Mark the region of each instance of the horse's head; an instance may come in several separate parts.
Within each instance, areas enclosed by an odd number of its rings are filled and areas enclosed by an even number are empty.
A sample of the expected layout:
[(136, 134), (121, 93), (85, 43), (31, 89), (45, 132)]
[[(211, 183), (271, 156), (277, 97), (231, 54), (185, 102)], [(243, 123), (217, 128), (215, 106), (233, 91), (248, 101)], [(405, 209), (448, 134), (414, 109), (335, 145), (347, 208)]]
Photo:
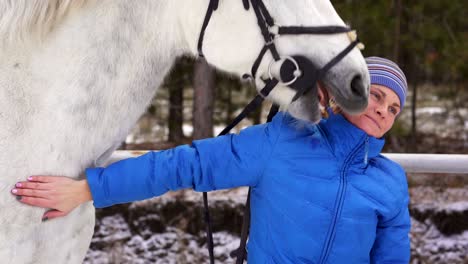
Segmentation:
[[(259, 12), (254, 12), (256, 3), (263, 2), (252, 0), (220, 1), (209, 21), (203, 40), (203, 52), (208, 62), (226, 71), (237, 73), (241, 76), (251, 72), (252, 66), (256, 60), (260, 61), (255, 77), (255, 81), (259, 90), (264, 86), (264, 80), (272, 76), (271, 72), (278, 67), (275, 62), (274, 53), (269, 50), (259, 59), (259, 55), (266, 42), (258, 22)], [(369, 77), (366, 64), (360, 50), (352, 46), (350, 51), (332, 67), (324, 73), (321, 79), (329, 93), (341, 107), (345, 111), (352, 113), (363, 111), (367, 105), (369, 89)], [(302, 56), (310, 61), (309, 65), (316, 69), (321, 69), (341, 52), (347, 48), (354, 39), (348, 33), (338, 32), (331, 34), (312, 34), (308, 34), (286, 35), (281, 34), (273, 39), (279, 57), (296, 56)], [(264, 5), (276, 24), (280, 26), (294, 26), (309, 27), (309, 31), (313, 31), (311, 27), (337, 26), (341, 31), (346, 25), (338, 15), (329, 0), (264, 0)], [(295, 116), (313, 121), (317, 121), (320, 117), (316, 88), (307, 93), (298, 100), (292, 103), (297, 90), (280, 83), (270, 94), (268, 98), (282, 106), (287, 107)], [(278, 30), (277, 26), (267, 26), (269, 32)], [(301, 75), (311, 75), (311, 73), (301, 69)], [(261, 18), (268, 16), (260, 14)]]

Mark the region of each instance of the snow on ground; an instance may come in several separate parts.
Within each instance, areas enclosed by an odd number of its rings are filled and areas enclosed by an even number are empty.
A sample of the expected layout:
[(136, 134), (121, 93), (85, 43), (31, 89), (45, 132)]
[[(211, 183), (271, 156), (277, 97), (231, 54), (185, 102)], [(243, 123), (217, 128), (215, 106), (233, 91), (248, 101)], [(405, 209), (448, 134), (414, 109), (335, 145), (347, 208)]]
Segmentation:
[[(135, 235), (125, 241), (116, 241), (100, 249), (90, 249), (83, 264), (104, 264), (117, 263), (140, 264), (148, 263), (165, 264), (185, 264), (208, 263), (208, 253), (204, 239), (199, 239), (205, 235), (194, 236), (183, 232), (176, 228), (170, 227), (163, 233), (149, 234), (146, 236)], [(239, 239), (226, 232), (216, 232), (213, 237), (213, 241), (215, 246), (214, 255), (218, 263), (233, 263), (236, 261), (228, 255), (239, 246)], [(98, 239), (93, 239), (93, 243), (103, 243)]]
[(412, 259), (411, 264), (417, 264), (428, 263), (435, 264), (464, 264), (468, 263), (468, 231), (462, 232), (464, 233), (448, 236), (444, 236), (429, 219), (422, 223), (412, 218), (411, 243), (411, 249)]

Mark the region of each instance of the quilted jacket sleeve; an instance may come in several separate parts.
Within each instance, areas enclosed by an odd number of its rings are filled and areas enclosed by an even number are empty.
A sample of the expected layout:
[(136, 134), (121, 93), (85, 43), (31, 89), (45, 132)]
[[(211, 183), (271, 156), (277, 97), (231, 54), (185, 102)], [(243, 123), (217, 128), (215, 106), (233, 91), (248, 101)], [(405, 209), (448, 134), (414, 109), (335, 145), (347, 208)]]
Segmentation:
[(377, 227), (376, 239), (371, 252), (371, 263), (378, 263), (407, 264), (410, 260), (410, 243), (409, 234), (411, 225), (410, 222), (410, 217), (408, 207), (408, 196), (406, 196), (405, 202), (404, 202), (397, 215), (391, 219), (380, 221)]
[(95, 207), (102, 207), (139, 200), (161, 195), (168, 191), (186, 188), (192, 188), (198, 191), (208, 191), (243, 186), (255, 186), (261, 175), (278, 136), (284, 114), (278, 114), (271, 123), (252, 127), (245, 129), (238, 135), (232, 134), (193, 142), (192, 146), (186, 145), (164, 151), (148, 153), (139, 157), (123, 160), (115, 163), (106, 168), (95, 168), (85, 170), (93, 198)]

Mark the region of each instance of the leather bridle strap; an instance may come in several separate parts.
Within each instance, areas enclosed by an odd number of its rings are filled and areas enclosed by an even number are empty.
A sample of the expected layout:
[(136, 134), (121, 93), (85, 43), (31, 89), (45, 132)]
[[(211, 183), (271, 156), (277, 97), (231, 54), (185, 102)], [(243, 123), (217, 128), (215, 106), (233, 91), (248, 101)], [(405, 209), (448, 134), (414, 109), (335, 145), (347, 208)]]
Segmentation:
[(199, 57), (204, 57), (203, 50), (202, 52), (203, 41), (206, 29), (211, 18), (213, 12), (218, 8), (219, 0), (210, 0), (206, 13), (202, 26), (199, 36), (197, 48)]
[(278, 35), (288, 35), (309, 34), (331, 34), (346, 33), (351, 31), (351, 29), (347, 27), (339, 26), (322, 26), (310, 27), (290, 26), (282, 26), (278, 27)]
[[(352, 42), (342, 51), (330, 61), (321, 69), (318, 72), (316, 77), (317, 81), (322, 79), (327, 72), (335, 65), (340, 61), (355, 47), (359, 44), (359, 40), (356, 40)], [(299, 97), (303, 95), (308, 91), (308, 87), (306, 86), (302, 86), (296, 93), (292, 100), (292, 101), (296, 101)], [(316, 85), (316, 81), (312, 84)]]

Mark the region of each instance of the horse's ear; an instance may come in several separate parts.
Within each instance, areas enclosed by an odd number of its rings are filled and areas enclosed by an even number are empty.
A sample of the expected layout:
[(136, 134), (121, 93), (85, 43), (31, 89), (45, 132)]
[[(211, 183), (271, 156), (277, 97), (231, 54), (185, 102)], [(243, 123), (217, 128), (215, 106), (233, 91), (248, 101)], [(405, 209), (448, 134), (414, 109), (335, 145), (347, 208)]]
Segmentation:
[(247, 10), (249, 10), (249, 0), (242, 0), (243, 2), (244, 8)]

